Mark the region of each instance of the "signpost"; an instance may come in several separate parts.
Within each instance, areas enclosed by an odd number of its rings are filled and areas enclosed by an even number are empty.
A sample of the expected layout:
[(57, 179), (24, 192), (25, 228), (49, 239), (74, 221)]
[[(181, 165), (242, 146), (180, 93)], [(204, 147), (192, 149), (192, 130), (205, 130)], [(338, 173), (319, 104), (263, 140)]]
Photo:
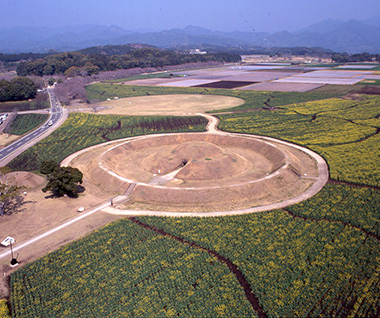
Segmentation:
[(8, 237), (4, 239), (1, 243), (1, 245), (6, 246), (10, 246), (11, 252), (11, 260), (10, 265), (13, 267), (18, 265), (18, 262), (16, 258), (14, 258), (13, 253), (12, 244), (16, 243), (15, 242), (15, 239), (9, 236)]

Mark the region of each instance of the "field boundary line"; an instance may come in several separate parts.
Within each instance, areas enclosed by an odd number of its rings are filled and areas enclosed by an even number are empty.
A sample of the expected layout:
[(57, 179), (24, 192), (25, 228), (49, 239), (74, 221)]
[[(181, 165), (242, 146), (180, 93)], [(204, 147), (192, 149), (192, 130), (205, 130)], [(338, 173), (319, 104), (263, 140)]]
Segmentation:
[(159, 234), (168, 237), (177, 241), (183, 244), (186, 244), (198, 249), (205, 251), (210, 255), (217, 258), (221, 262), (227, 265), (230, 271), (234, 274), (245, 293), (247, 299), (257, 314), (259, 318), (264, 318), (268, 317), (264, 310), (261, 306), (258, 298), (253, 292), (249, 283), (246, 279), (244, 275), (234, 263), (217, 252), (206, 248), (199, 245), (194, 242), (188, 241), (183, 238), (174, 235), (157, 228), (151, 225), (142, 222), (138, 220), (134, 217), (130, 217), (130, 221), (142, 227), (146, 228)]

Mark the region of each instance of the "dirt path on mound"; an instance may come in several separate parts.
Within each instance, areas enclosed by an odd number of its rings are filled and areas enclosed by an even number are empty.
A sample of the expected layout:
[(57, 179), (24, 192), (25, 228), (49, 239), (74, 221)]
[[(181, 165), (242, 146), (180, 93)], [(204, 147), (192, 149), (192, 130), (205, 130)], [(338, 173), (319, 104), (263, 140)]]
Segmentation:
[(207, 133), (216, 134), (227, 134), (226, 132), (220, 131), (217, 127), (219, 123), (219, 119), (211, 115), (200, 113), (195, 114), (198, 115), (208, 119), (209, 123), (206, 126)]

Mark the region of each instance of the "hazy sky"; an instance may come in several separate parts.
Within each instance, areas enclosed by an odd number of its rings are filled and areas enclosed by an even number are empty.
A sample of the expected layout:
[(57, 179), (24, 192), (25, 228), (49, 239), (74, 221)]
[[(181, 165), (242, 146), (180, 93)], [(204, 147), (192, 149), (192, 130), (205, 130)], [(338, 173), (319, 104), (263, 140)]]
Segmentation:
[(93, 24), (116, 25), (128, 30), (144, 29), (155, 30), (161, 30), (175, 28), (182, 28), (190, 24), (215, 30), (228, 31), (252, 31), (250, 30), (272, 32), (284, 30), (293, 31), (328, 18), (345, 20), (354, 19), (363, 20), (380, 14), (380, 0), (219, 0), (0, 0), (0, 28), (19, 26), (73, 26), (83, 24)]

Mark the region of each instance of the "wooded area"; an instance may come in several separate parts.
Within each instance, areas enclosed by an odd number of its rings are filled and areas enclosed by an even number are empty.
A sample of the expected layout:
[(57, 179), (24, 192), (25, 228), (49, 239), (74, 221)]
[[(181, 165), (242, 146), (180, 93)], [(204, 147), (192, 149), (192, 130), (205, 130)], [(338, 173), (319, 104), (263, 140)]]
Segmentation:
[(170, 65), (176, 65), (188, 63), (193, 63), (214, 61), (223, 62), (240, 62), (241, 58), (239, 54), (224, 53), (206, 54), (202, 55), (177, 53), (169, 50), (162, 50), (154, 48), (144, 48), (131, 51), (129, 54), (121, 55), (113, 55), (109, 56), (100, 54), (92, 55), (87, 55), (77, 52), (71, 52), (61, 53), (30, 61), (21, 62), (17, 68), (17, 74), (21, 76), (32, 75), (42, 76), (47, 75), (59, 75), (63, 74), (69, 77), (80, 76), (90, 76), (101, 71), (112, 71), (120, 69), (128, 69), (138, 67), (144, 68), (151, 67), (162, 67)]
[(37, 93), (37, 87), (34, 82), (30, 79), (25, 77), (16, 77), (10, 81), (4, 80), (0, 80), (0, 101), (17, 101), (30, 99), (35, 97)]

